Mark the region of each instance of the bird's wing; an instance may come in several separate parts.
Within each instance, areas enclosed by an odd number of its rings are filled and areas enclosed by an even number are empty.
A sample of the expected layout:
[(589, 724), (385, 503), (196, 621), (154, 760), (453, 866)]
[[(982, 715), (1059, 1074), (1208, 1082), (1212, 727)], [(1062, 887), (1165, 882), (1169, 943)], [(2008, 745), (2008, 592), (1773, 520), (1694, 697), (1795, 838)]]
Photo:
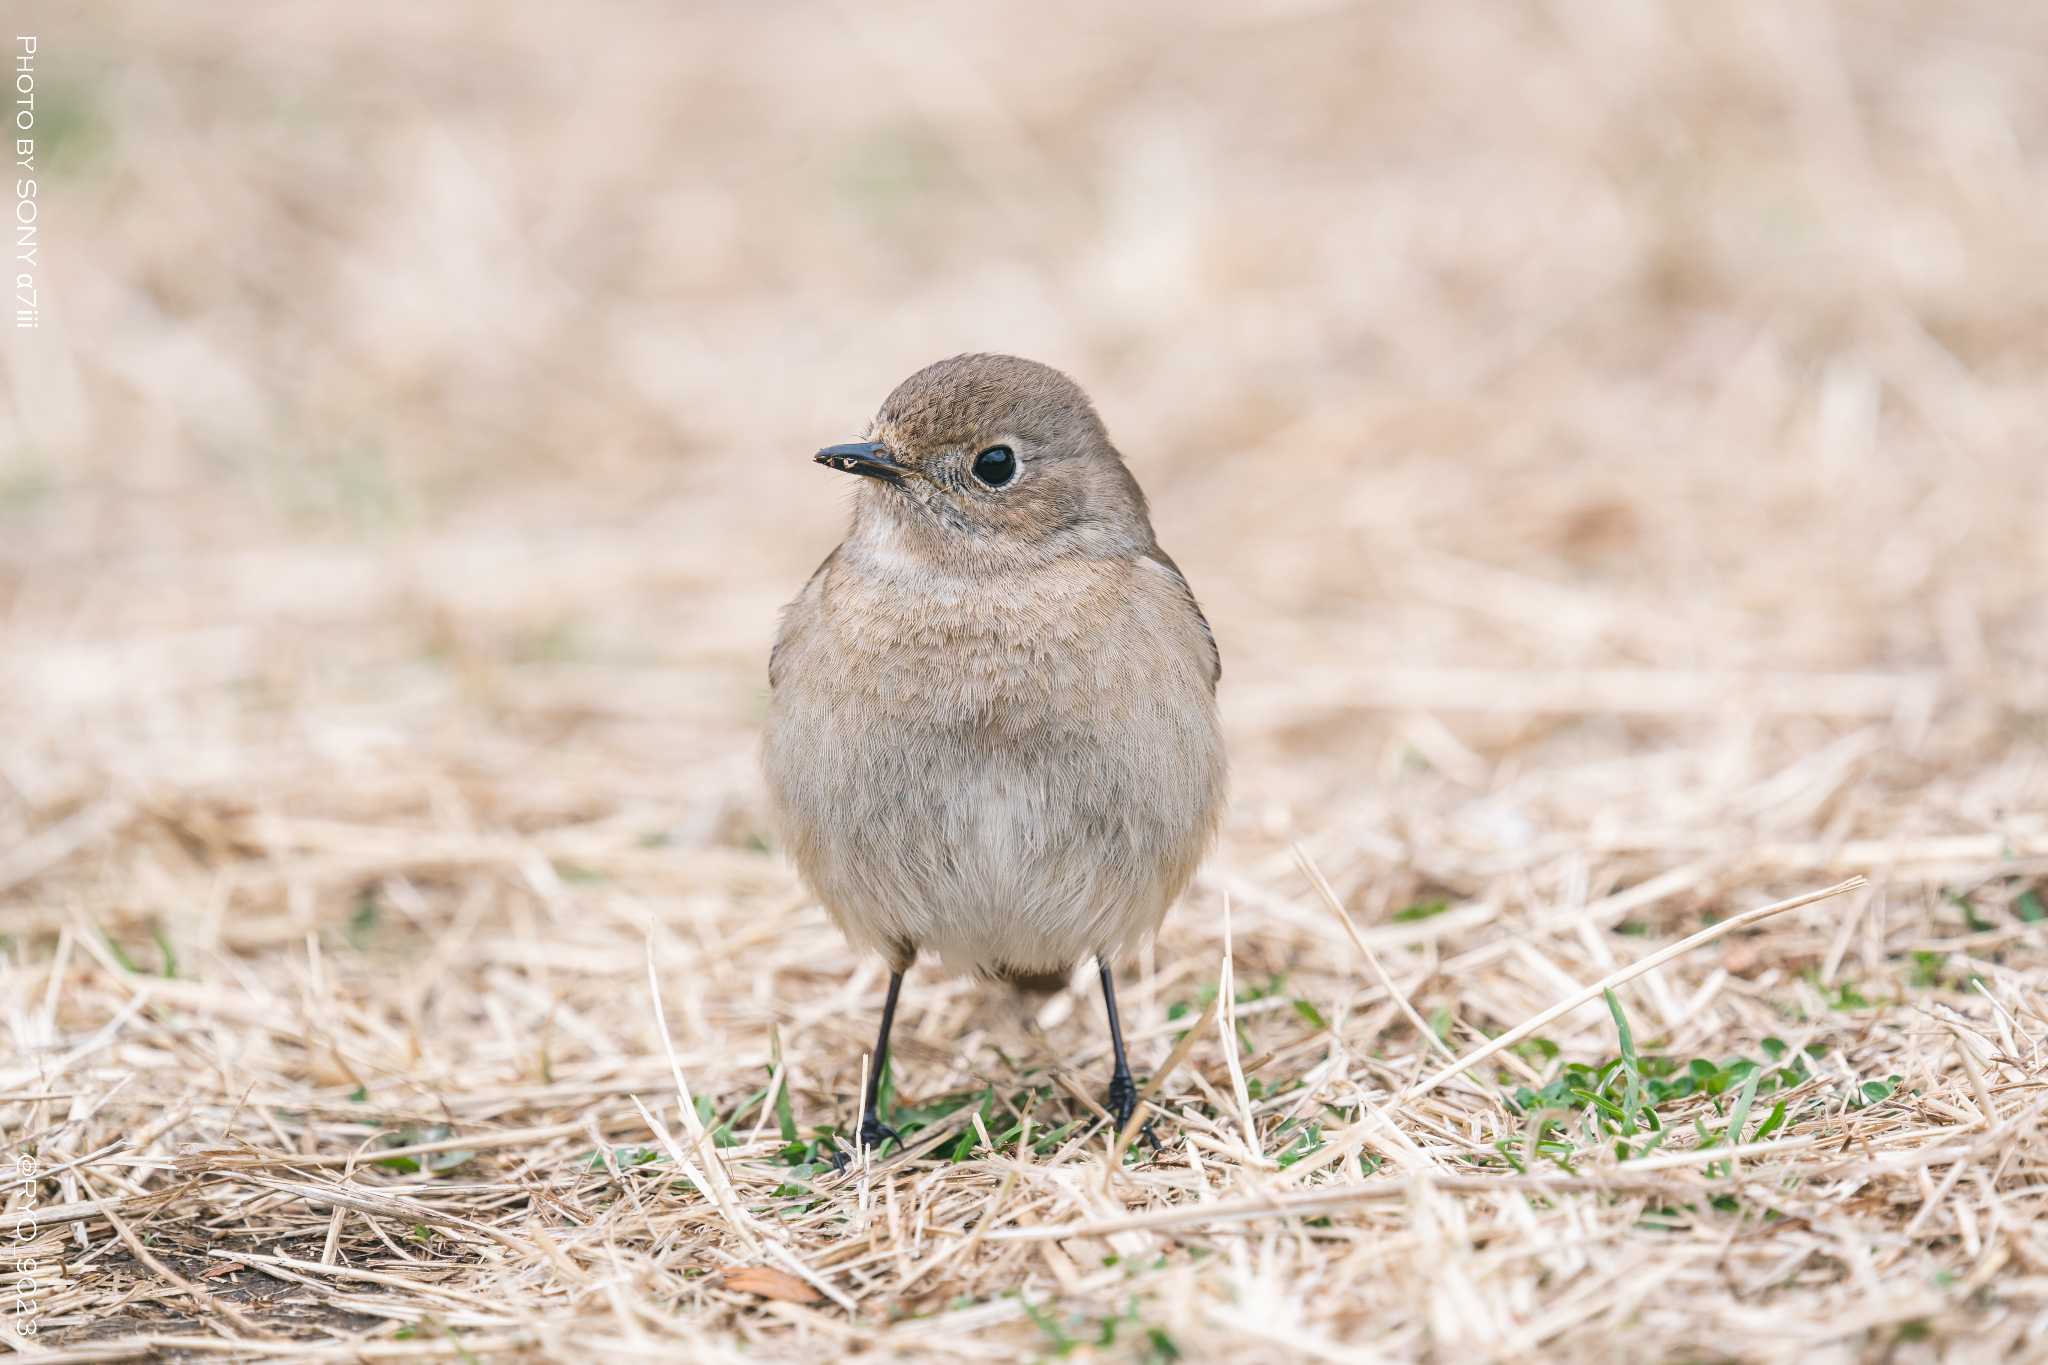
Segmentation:
[(1212, 692), (1220, 681), (1222, 669), (1219, 652), (1213, 632), (1185, 576), (1168, 552), (1156, 542), (1145, 553), (1145, 557), (1166, 571), (1181, 591), (1198, 624), (1205, 642), (1210, 662), (1210, 680)]
[(768, 672), (771, 691), (777, 686), (779, 677), (778, 664), (785, 647), (805, 626), (813, 613), (803, 609), (820, 589), (826, 573), (840, 552), (836, 547), (820, 564), (800, 592), (783, 610), (775, 641), (771, 649)]

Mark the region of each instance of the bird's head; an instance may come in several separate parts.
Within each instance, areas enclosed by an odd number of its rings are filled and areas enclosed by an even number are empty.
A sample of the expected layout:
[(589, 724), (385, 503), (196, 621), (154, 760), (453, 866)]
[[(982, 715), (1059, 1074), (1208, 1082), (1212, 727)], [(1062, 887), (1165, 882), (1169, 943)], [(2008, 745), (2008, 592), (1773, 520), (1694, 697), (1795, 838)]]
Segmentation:
[(1142, 552), (1152, 542), (1145, 502), (1084, 391), (1056, 369), (1017, 357), (971, 353), (936, 362), (907, 378), (886, 399), (863, 440), (819, 450), (816, 462), (873, 480), (856, 514), (857, 529), (897, 539), (899, 548), (943, 559), (985, 558), (1047, 560), (1070, 554), (1097, 556)]

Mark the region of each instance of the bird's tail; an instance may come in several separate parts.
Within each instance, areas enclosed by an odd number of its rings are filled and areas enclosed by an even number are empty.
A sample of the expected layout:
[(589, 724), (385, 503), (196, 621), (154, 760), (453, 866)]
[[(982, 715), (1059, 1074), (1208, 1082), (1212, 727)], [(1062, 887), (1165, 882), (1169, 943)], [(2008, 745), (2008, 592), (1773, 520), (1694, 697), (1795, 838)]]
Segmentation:
[(1071, 973), (1071, 968), (1047, 971), (1032, 971), (998, 966), (987, 973), (991, 979), (1010, 985), (1025, 993), (1041, 995), (1056, 993), (1067, 987)]

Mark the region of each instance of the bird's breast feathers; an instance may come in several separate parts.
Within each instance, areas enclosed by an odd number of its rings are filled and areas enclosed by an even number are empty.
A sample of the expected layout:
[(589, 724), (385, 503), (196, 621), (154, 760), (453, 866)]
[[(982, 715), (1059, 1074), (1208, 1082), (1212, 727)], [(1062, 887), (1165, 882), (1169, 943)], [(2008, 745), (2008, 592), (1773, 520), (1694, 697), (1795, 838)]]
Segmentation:
[(1224, 760), (1214, 703), (1214, 654), (1207, 628), (1178, 574), (1148, 559), (1059, 563), (1018, 578), (968, 582), (929, 574), (906, 584), (899, 569), (840, 552), (792, 606), (779, 643), (765, 765), (793, 854), (821, 898), (858, 942), (931, 947), (953, 963), (1053, 968), (1084, 953), (1118, 949), (1150, 929), (1188, 880), (1214, 829), (1224, 787)]
[[(777, 694), (798, 677), (797, 689), (874, 712), (920, 723), (969, 721), (995, 730), (1092, 728), (1146, 702), (1205, 708), (1214, 684), (1214, 647), (1205, 622), (1177, 571), (1152, 559), (1061, 561), (1023, 573), (974, 579), (933, 571), (925, 566), (841, 552), (793, 605), (777, 648)], [(783, 669), (785, 653), (801, 668)]]

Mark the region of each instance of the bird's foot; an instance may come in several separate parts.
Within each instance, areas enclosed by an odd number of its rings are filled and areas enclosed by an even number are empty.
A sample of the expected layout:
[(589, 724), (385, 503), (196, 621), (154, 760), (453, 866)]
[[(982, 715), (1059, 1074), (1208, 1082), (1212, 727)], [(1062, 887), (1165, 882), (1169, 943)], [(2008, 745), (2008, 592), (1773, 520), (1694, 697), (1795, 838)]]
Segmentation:
[[(859, 1145), (872, 1153), (878, 1152), (884, 1142), (893, 1140), (902, 1146), (902, 1136), (894, 1129), (882, 1123), (876, 1115), (864, 1115), (859, 1127)], [(843, 1171), (850, 1164), (851, 1150), (842, 1144), (836, 1146), (832, 1164), (835, 1172)]]
[(1107, 1094), (1107, 1107), (1114, 1119), (1118, 1133), (1128, 1124), (1137, 1106), (1137, 1088), (1133, 1079), (1127, 1071), (1120, 1070), (1113, 1075)]
[[(1132, 1115), (1136, 1112), (1138, 1089), (1128, 1072), (1119, 1072), (1112, 1077), (1107, 1097), (1107, 1107), (1116, 1122), (1115, 1132), (1120, 1135), (1129, 1125)], [(1163, 1145), (1156, 1132), (1152, 1121), (1147, 1120), (1139, 1131), (1138, 1138), (1150, 1147), (1155, 1154), (1162, 1150)]]

